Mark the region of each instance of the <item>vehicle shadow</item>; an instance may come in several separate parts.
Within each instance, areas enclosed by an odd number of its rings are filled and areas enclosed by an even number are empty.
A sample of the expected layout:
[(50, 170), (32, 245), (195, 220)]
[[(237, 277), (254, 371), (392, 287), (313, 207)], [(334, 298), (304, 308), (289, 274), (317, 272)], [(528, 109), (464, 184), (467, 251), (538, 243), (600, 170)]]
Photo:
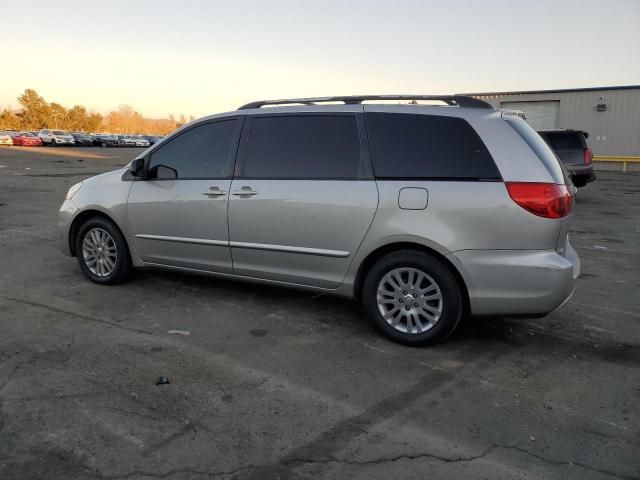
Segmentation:
[[(327, 325), (338, 325), (342, 328), (357, 330), (370, 332), (372, 328), (358, 300), (322, 293), (306, 291), (301, 289), (274, 286), (235, 280), (159, 270), (144, 270), (136, 272), (136, 281), (155, 283), (159, 282), (172, 288), (189, 290), (211, 298), (222, 297), (229, 301), (248, 302), (263, 305), (267, 310), (288, 312), (302, 314), (306, 317)], [(515, 346), (522, 344), (522, 337), (532, 337), (527, 334), (528, 325), (527, 320), (514, 320), (498, 317), (470, 317), (466, 316), (461, 321), (457, 329), (446, 342), (456, 343), (473, 342), (507, 344)]]

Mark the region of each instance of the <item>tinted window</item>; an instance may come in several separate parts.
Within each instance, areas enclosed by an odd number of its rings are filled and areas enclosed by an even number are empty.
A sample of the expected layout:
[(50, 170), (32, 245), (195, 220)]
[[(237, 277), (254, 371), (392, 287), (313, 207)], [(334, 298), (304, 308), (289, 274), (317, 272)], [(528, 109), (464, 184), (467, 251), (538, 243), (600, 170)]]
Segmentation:
[(187, 179), (206, 178), (230, 178), (233, 167), (233, 162), (241, 124), (237, 118), (200, 125), (192, 128), (168, 141), (153, 153), (150, 160), (148, 178), (161, 178), (156, 170), (159, 165), (169, 167), (177, 172), (177, 178)]
[(322, 115), (323, 116), (301, 115), (294, 116), (254, 117), (251, 128), (245, 159), (244, 176), (251, 178), (357, 178), (360, 162), (360, 143), (355, 115), (338, 116)]
[(547, 133), (545, 132), (543, 136), (545, 137), (550, 146), (554, 149), (583, 149), (583, 141), (581, 133), (571, 132), (564, 133), (560, 132), (556, 133)]
[(475, 131), (464, 119), (453, 117), (414, 114), (366, 113), (366, 120), (375, 177), (391, 178), (496, 179), (500, 179), (500, 175), (487, 149)]
[(566, 171), (549, 146), (535, 130), (524, 120), (518, 117), (510, 116), (505, 116), (504, 119), (530, 147), (542, 162), (551, 175), (555, 182), (559, 184), (570, 184)]

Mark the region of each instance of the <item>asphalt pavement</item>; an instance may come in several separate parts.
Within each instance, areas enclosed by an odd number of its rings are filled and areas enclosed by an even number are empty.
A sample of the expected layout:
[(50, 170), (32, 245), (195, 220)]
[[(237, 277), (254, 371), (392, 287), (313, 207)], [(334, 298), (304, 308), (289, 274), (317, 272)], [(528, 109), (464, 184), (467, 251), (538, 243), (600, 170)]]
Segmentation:
[[(85, 280), (75, 260), (59, 253), (56, 238), (57, 211), (69, 186), (89, 176), (120, 167), (141, 150), (133, 149), (0, 147), (0, 479), (347, 479), (640, 479), (640, 173), (600, 172), (598, 180), (579, 191), (570, 239), (582, 259), (582, 273), (574, 298), (546, 318), (533, 320), (496, 318), (468, 319), (448, 342), (429, 348), (407, 348), (382, 339), (367, 324), (360, 306), (355, 301), (299, 291), (172, 273), (141, 270), (129, 283), (105, 288)], [(169, 384), (156, 385), (159, 376), (167, 376)]]

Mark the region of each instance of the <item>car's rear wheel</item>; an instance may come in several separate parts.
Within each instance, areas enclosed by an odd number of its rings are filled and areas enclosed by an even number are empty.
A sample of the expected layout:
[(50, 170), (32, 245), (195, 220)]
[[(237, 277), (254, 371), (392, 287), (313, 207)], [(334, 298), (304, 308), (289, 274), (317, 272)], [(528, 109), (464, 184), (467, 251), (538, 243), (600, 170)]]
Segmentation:
[(129, 250), (123, 235), (114, 223), (106, 218), (98, 217), (87, 220), (79, 229), (75, 243), (75, 251), (78, 262), (82, 270), (91, 281), (102, 284), (115, 284), (124, 281), (130, 274), (132, 269)]
[(431, 344), (443, 340), (451, 334), (461, 320), (464, 310), (464, 301), (462, 291), (455, 276), (443, 262), (434, 256), (417, 250), (404, 250), (392, 253), (378, 260), (366, 275), (362, 290), (362, 300), (364, 308), (375, 328), (392, 340), (407, 345), (419, 346)]

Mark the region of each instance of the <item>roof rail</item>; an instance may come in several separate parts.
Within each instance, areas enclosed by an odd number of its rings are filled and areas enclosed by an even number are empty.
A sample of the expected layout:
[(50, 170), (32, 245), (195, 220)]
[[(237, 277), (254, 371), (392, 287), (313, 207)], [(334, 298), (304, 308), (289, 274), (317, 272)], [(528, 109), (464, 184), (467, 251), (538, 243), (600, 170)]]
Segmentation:
[(451, 106), (456, 106), (470, 108), (494, 109), (494, 107), (487, 102), (469, 96), (459, 95), (363, 95), (359, 96), (345, 96), (323, 97), (271, 100), (265, 100), (252, 102), (241, 106), (238, 110), (254, 109), (266, 106), (293, 104), (311, 105), (328, 102), (342, 102), (345, 104), (360, 104), (365, 101), (370, 100), (432, 100), (442, 101)]

